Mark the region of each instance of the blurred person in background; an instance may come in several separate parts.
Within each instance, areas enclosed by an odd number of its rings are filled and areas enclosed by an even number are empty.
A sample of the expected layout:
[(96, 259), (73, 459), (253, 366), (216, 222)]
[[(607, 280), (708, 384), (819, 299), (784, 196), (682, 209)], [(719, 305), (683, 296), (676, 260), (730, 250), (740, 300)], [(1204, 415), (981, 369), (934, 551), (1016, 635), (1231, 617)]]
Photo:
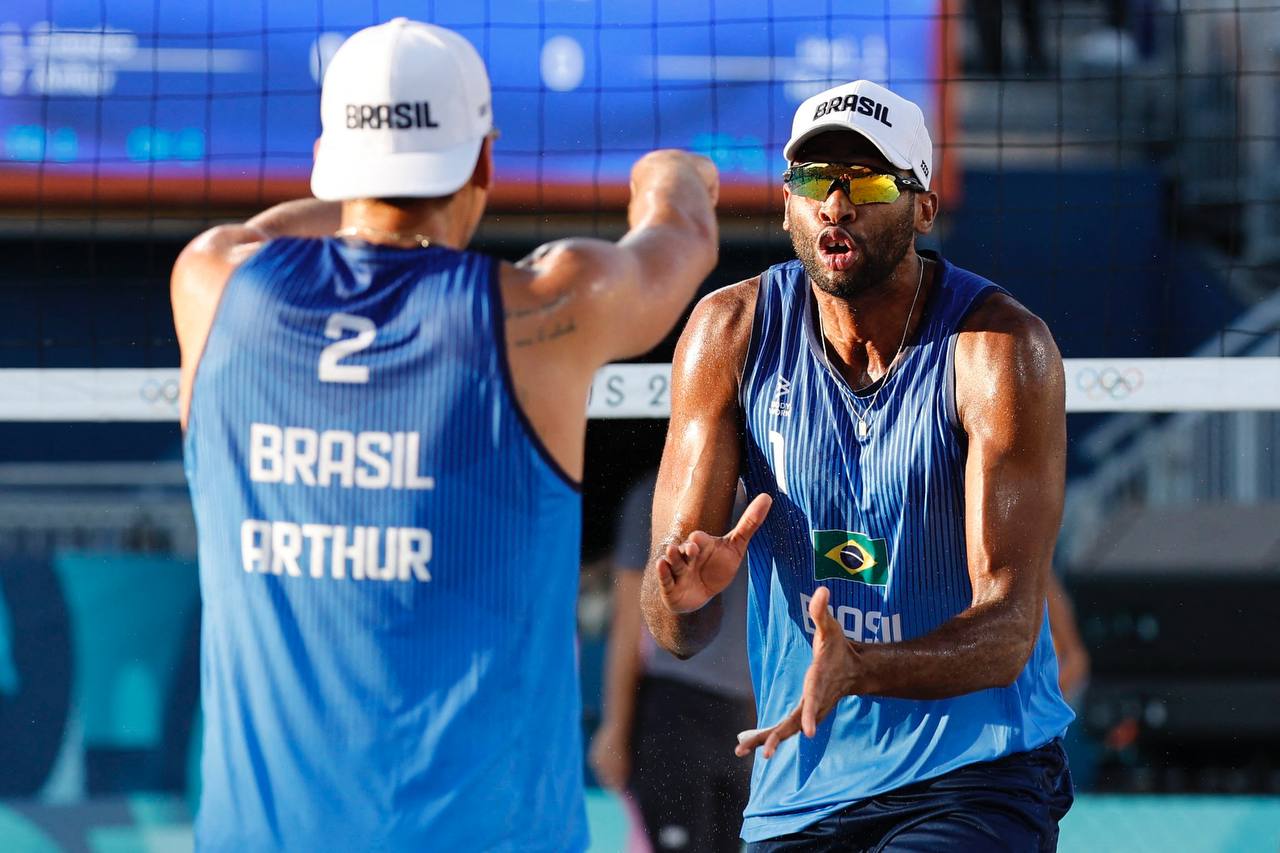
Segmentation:
[(1050, 573), (1047, 596), (1051, 637), (1058, 663), (1060, 689), (1064, 698), (1078, 711), (1089, 677), (1091, 666), (1090, 657), (1081, 637), (1076, 613), (1070, 597), (1056, 573)]
[[(1005, 55), (1004, 36), (1005, 0), (971, 0), (971, 6), (978, 36), (978, 71), (997, 77), (1004, 77), (1009, 70)], [(1025, 74), (1038, 75), (1047, 73), (1048, 65), (1044, 51), (1043, 20), (1040, 0), (1016, 0), (1022, 39), (1022, 70)]]
[(613, 559), (614, 595), (605, 673), (604, 715), (590, 745), (589, 760), (598, 780), (608, 789), (631, 796), (639, 809), (650, 846), (657, 851), (680, 850), (734, 853), (741, 848), (738, 831), (749, 794), (751, 763), (735, 757), (728, 748), (728, 734), (755, 726), (755, 715), (746, 650), (746, 574), (741, 572), (722, 594), (725, 618), (718, 636), (695, 657), (683, 662), (657, 646), (643, 623), (640, 607), (641, 580), (650, 555), (650, 526), (656, 471), (648, 472), (626, 493), (618, 521)]

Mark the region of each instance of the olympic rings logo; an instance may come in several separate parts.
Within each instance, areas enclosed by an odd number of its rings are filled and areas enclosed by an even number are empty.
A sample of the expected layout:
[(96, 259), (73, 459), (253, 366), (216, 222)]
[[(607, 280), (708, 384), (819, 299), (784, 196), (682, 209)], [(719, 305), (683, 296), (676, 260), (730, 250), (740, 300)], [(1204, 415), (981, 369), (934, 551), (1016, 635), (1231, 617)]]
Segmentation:
[(179, 397), (179, 384), (176, 379), (162, 380), (153, 379), (145, 381), (139, 390), (139, 395), (144, 402), (150, 403), (177, 404)]
[(1143, 373), (1138, 368), (1130, 368), (1122, 370), (1112, 367), (1106, 367), (1101, 369), (1083, 368), (1076, 375), (1076, 386), (1091, 399), (1107, 397), (1114, 399), (1123, 399), (1140, 390), (1144, 380)]

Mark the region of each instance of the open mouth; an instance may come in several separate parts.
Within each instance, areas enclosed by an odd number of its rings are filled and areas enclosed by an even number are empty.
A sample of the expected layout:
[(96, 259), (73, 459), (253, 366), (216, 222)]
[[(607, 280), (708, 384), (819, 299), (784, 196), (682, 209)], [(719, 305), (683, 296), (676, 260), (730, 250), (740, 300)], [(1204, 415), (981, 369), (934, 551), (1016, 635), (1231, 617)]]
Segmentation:
[(859, 254), (857, 247), (852, 237), (843, 228), (831, 227), (822, 231), (818, 240), (818, 254), (824, 265), (834, 270), (843, 270), (851, 267)]

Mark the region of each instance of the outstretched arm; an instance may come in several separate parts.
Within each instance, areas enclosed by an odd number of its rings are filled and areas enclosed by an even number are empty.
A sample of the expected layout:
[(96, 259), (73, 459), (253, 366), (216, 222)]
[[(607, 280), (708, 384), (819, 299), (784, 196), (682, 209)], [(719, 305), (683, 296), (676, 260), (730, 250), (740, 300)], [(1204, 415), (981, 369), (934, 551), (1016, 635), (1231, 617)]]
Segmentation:
[(1047, 580), (1062, 510), (1065, 473), (1065, 393), (1061, 358), (1045, 325), (1007, 296), (995, 296), (978, 308), (967, 322), (956, 349), (957, 409), (969, 443), (965, 474), (965, 512), (967, 559), (972, 590), (971, 606), (930, 633), (902, 643), (868, 644), (847, 641), (826, 607), (826, 590), (818, 590), (810, 606), (816, 626), (813, 661), (806, 682), (804, 700), (784, 721), (738, 747), (741, 754), (763, 744), (768, 758), (779, 741), (801, 730), (812, 737), (817, 724), (842, 696), (858, 694), (920, 699), (944, 698), (1013, 683), (1033, 650), (1043, 618)]

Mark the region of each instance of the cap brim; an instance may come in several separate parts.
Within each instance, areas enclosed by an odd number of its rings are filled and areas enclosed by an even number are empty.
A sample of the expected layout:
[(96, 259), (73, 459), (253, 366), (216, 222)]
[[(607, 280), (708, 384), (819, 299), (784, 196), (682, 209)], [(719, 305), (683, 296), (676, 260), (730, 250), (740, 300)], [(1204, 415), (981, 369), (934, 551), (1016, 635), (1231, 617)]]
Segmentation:
[(841, 131), (855, 133), (867, 139), (886, 159), (893, 166), (900, 169), (911, 169), (912, 165), (906, 156), (887, 147), (880, 142), (857, 127), (843, 121), (836, 121), (812, 126), (799, 136), (789, 141), (783, 151), (784, 158), (789, 162), (794, 162), (794, 154), (803, 144), (818, 135), (830, 131)]
[(361, 198), (428, 197), (448, 196), (462, 188), (472, 176), (484, 138), (465, 142), (446, 150), (429, 152), (401, 152), (376, 154), (328, 145), (322, 137), (318, 148), (311, 178), (311, 189), (316, 198), (329, 201), (351, 200)]

